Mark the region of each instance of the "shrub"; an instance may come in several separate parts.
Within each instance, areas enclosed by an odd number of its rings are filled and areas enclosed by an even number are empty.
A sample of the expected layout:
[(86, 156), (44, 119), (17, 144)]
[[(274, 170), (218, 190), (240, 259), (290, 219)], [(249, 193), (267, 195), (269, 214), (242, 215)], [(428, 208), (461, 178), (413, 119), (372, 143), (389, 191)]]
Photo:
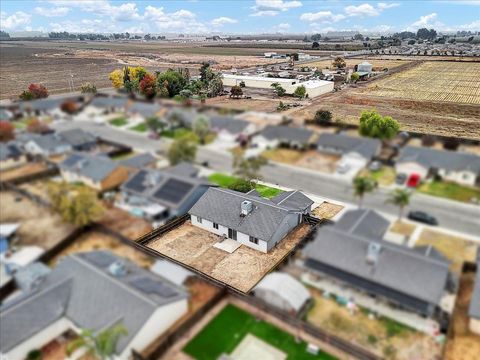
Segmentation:
[(253, 189), (254, 188), (251, 182), (243, 179), (239, 179), (234, 183), (228, 186), (229, 189), (240, 192), (245, 193)]
[(96, 85), (93, 84), (89, 82), (88, 82), (81, 84), (81, 93), (85, 93), (96, 94), (97, 92), (97, 90)]
[(305, 86), (301, 85), (296, 88), (293, 95), (301, 99), (305, 98), (307, 94), (306, 95), (306, 90)]
[(317, 110), (313, 119), (315, 124), (322, 126), (330, 124), (332, 120), (332, 114), (330, 111), (326, 110)]
[(27, 354), (26, 360), (41, 360), (43, 357), (42, 352), (40, 350), (36, 349), (32, 350)]

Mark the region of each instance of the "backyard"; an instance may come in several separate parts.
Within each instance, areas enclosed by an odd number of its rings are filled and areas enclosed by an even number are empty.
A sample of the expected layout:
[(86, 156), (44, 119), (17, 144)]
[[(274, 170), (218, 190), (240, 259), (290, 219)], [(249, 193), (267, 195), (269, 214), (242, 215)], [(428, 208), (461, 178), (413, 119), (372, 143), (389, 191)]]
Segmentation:
[(312, 359), (334, 359), (336, 358), (322, 351), (316, 356), (306, 352), (307, 343), (303, 341), (297, 342), (294, 336), (283, 331), (271, 324), (264, 321), (257, 320), (255, 316), (233, 305), (229, 304), (194, 338), (187, 344), (183, 351), (198, 360), (214, 360), (224, 353), (231, 354), (246, 336), (250, 334), (283, 352), (287, 355), (287, 359), (303, 360)]
[[(235, 183), (240, 180), (239, 178), (232, 176), (220, 173), (215, 173), (209, 176), (209, 181), (223, 188), (227, 188)], [(281, 193), (283, 191), (279, 189), (260, 184), (256, 184), (255, 189), (262, 196), (266, 198), (271, 198)]]
[(427, 194), (435, 196), (447, 198), (453, 200), (465, 202), (471, 202), (473, 198), (477, 200), (475, 201), (480, 201), (480, 188), (469, 187), (460, 185), (452, 182), (442, 181), (434, 181), (430, 182), (427, 182), (421, 185), (418, 189), (418, 191)]

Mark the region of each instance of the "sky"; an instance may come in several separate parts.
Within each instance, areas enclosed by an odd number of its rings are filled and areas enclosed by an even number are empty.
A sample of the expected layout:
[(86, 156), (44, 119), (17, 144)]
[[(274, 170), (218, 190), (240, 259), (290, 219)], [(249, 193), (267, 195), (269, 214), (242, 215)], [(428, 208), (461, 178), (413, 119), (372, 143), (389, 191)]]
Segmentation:
[(1, 11), (0, 28), (8, 32), (23, 31), (40, 31), (97, 32), (104, 33), (121, 32), (158, 34), (167, 33), (180, 33), (199, 34), (204, 33), (247, 34), (270, 33), (324, 33), (330, 31), (352, 30), (362, 32), (378, 32), (415, 31), (423, 26), (445, 32), (461, 30), (480, 31), (480, 0), (424, 1), (392, 1), (382, 0), (381, 2), (336, 0), (315, 1), (295, 0), (253, 0), (247, 1), (209, 0), (160, 1), (68, 0), (0, 0)]

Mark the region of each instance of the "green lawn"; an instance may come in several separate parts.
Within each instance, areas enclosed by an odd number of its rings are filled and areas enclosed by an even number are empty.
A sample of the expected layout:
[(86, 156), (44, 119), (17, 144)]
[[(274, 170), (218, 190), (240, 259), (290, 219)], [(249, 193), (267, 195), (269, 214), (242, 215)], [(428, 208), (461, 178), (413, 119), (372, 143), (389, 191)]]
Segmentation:
[(131, 130), (139, 132), (146, 132), (148, 128), (146, 124), (147, 123), (140, 123), (134, 126), (129, 128), (129, 130)]
[(161, 134), (161, 136), (174, 139), (178, 139), (187, 135), (193, 134), (191, 133), (193, 132), (189, 129), (185, 128), (178, 128), (174, 129), (164, 130)]
[(431, 195), (450, 199), (465, 202), (470, 202), (472, 198), (476, 198), (480, 201), (480, 189), (471, 187), (463, 186), (455, 183), (443, 181), (433, 181), (430, 183), (425, 183), (421, 185), (418, 189), (420, 192)]
[(379, 185), (386, 186), (393, 184), (396, 176), (395, 169), (392, 167), (383, 166), (380, 170), (375, 171), (371, 171), (367, 169), (362, 170), (359, 174), (359, 176), (364, 176), (369, 177), (376, 181)]
[(123, 117), (118, 117), (120, 118), (116, 118), (109, 121), (110, 124), (114, 126), (119, 127), (126, 125), (128, 123), (127, 119)]
[(253, 315), (229, 304), (194, 338), (186, 345), (183, 351), (198, 360), (215, 360), (223, 353), (230, 354), (243, 339), (249, 333), (277, 348), (287, 354), (287, 359), (292, 360), (298, 360), (323, 359), (328, 360), (336, 358), (322, 351), (316, 356), (306, 352), (307, 343), (302, 341), (298, 343), (295, 341), (295, 337), (264, 321), (257, 321)]
[[(227, 188), (237, 182), (239, 178), (232, 176), (220, 173), (215, 173), (209, 176), (209, 181), (223, 188)], [(271, 198), (281, 193), (283, 191), (279, 189), (271, 187), (265, 185), (257, 184), (256, 189), (260, 194), (262, 196), (266, 198)]]

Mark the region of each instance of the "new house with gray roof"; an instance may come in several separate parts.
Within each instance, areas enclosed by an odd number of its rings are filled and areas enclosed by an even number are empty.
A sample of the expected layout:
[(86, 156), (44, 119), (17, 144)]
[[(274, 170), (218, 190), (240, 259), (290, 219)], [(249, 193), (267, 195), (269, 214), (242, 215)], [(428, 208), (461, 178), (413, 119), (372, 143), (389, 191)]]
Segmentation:
[(396, 163), (396, 172), (408, 175), (417, 174), (423, 179), (433, 175), (438, 175), (446, 180), (466, 185), (473, 186), (480, 184), (480, 156), (473, 154), (457, 151), (440, 150), (423, 147), (406, 146), (401, 151)]
[(93, 251), (84, 253), (77, 253), (64, 257), (51, 272), (44, 272), (42, 277), (37, 278), (33, 286), (11, 300), (3, 303), (0, 309), (0, 353), (10, 359), (24, 359), (31, 350), (40, 349), (53, 341), (58, 337), (72, 331), (79, 334), (82, 329), (89, 329), (96, 333), (120, 324), (128, 330), (128, 334), (120, 337), (115, 349), (115, 354), (120, 359), (130, 358), (133, 350), (141, 352), (188, 311), (188, 295), (184, 289), (159, 276), (152, 273), (123, 258), (117, 256), (108, 251)]
[(262, 198), (257, 192), (243, 193), (227, 189), (215, 188), (209, 188), (207, 192), (197, 201), (189, 211), (192, 225), (196, 226), (218, 235), (237, 241), (242, 244), (252, 248), (266, 253), (279, 243), (295, 228), (303, 221), (303, 216), (310, 213), (313, 201), (298, 191), (287, 192), (271, 199)]
[(294, 148), (306, 148), (311, 144), (315, 134), (309, 130), (301, 128), (296, 128), (283, 125), (267, 125), (264, 129), (254, 136), (252, 138), (251, 142), (253, 146), (265, 149), (271, 149), (280, 146), (286, 146)]
[(304, 263), (307, 269), (333, 280), (343, 285), (348, 285), (368, 294), (384, 300), (400, 308), (419, 313), (424, 316), (433, 316), (439, 313), (441, 300), (447, 293), (450, 280), (449, 262), (428, 248), (420, 249), (413, 249), (388, 242), (382, 239), (389, 226), (389, 222), (373, 210), (362, 209), (347, 212), (335, 225), (321, 227), (318, 231), (314, 240), (306, 246), (302, 252), (305, 259)]

